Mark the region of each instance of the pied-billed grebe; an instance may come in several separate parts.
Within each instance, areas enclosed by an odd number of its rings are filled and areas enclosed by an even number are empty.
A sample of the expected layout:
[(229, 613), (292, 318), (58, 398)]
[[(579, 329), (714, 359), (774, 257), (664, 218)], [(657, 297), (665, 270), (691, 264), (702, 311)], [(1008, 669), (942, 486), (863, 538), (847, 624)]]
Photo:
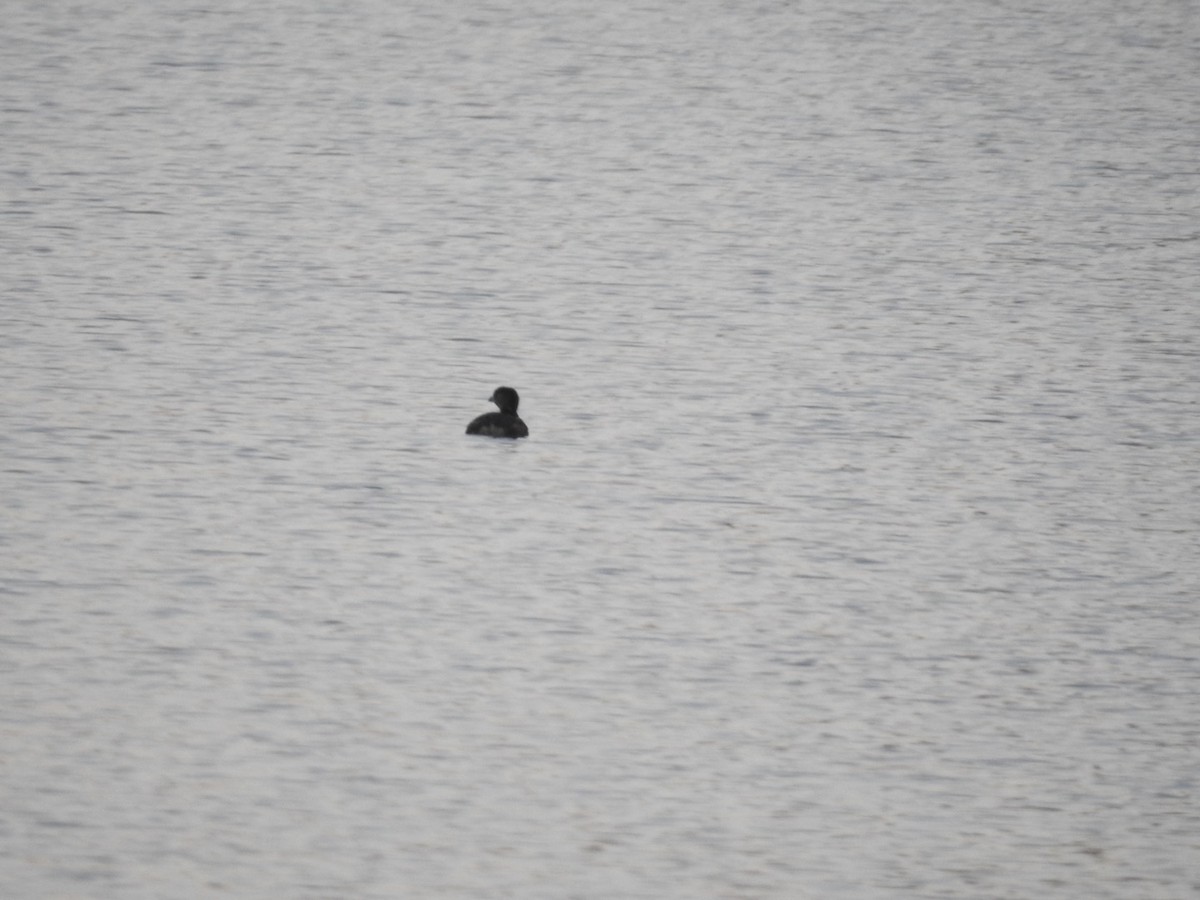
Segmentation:
[(466, 433), (470, 435), (481, 435), (500, 438), (518, 438), (527, 437), (529, 433), (527, 427), (517, 414), (519, 396), (514, 388), (502, 386), (495, 389), (489, 400), (498, 406), (499, 411), (480, 415), (467, 426)]

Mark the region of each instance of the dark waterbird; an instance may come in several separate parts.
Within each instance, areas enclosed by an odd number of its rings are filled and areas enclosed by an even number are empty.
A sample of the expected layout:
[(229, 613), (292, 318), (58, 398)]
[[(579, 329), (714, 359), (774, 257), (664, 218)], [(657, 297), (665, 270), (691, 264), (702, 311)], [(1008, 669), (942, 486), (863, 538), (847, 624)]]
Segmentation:
[(499, 411), (480, 415), (467, 426), (466, 433), (470, 435), (481, 435), (500, 438), (520, 438), (527, 437), (529, 433), (527, 427), (517, 414), (519, 399), (517, 391), (510, 387), (501, 386), (496, 388), (489, 400), (497, 405)]

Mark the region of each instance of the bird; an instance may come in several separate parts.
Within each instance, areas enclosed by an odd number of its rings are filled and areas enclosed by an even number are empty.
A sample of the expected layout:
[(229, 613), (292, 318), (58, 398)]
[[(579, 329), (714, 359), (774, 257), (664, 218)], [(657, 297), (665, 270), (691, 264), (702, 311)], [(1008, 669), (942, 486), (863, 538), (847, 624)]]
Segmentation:
[(512, 387), (502, 386), (495, 389), (489, 401), (496, 404), (500, 411), (479, 415), (466, 427), (466, 434), (513, 439), (527, 437), (529, 433), (527, 426), (518, 416), (519, 395)]

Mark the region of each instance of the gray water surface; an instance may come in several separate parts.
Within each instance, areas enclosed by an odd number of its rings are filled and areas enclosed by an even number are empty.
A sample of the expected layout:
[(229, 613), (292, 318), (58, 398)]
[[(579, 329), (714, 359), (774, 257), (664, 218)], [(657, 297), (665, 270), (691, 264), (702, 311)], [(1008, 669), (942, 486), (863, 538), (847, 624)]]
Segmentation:
[[(0, 875), (5, 898), (646, 898), (1090, 898), (1175, 900), (1200, 893), (1200, 461), (1196, 405), (1200, 395), (1200, 20), (1191, 2), (1119, 3), (649, 2), (128, 4), (7, 3), (0, 50)], [(532, 437), (517, 443), (462, 435), (497, 384), (516, 386)]]

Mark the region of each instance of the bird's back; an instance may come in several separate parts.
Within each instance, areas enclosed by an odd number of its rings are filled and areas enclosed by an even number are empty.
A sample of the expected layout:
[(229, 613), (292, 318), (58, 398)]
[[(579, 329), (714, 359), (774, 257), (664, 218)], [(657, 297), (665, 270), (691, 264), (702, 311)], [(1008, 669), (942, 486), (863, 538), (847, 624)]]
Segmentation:
[(528, 428), (522, 420), (514, 414), (501, 412), (493, 412), (484, 414), (476, 418), (467, 426), (466, 433), (470, 435), (480, 435), (492, 437), (515, 438), (528, 437)]

